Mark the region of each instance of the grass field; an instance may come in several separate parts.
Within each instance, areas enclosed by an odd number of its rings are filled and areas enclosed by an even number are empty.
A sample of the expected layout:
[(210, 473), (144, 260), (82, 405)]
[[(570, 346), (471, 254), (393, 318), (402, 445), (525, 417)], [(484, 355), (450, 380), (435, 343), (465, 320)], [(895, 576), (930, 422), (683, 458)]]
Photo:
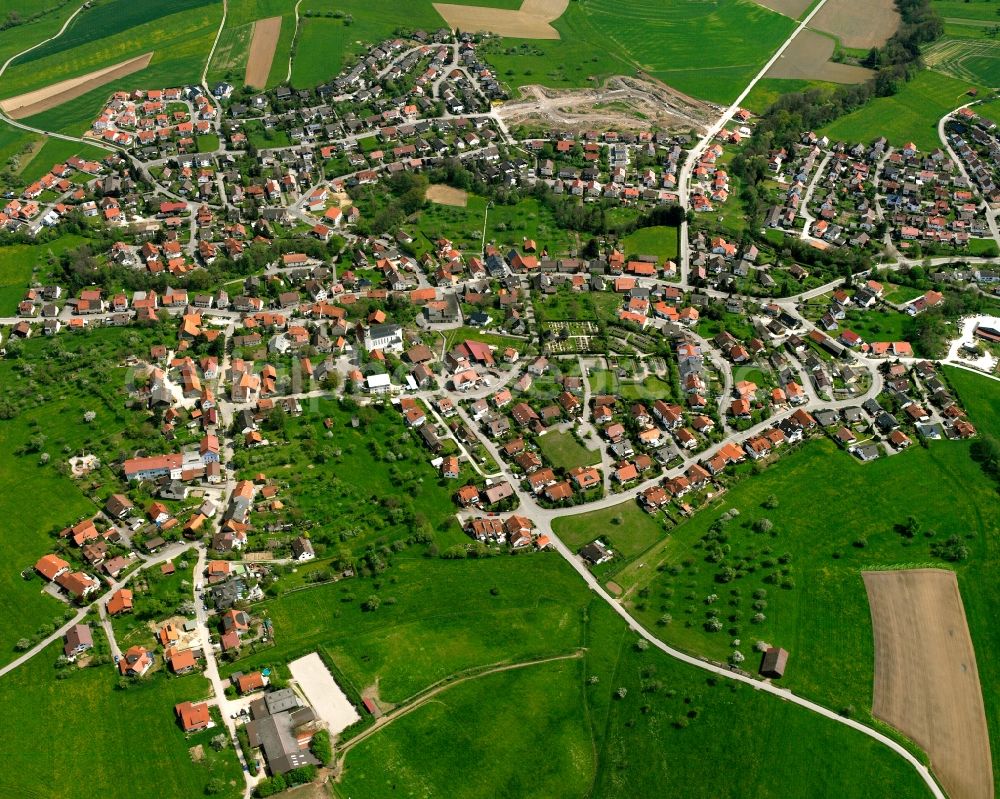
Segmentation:
[(23, 298), (30, 284), (34, 268), (41, 265), (50, 255), (59, 253), (83, 243), (83, 238), (67, 237), (52, 245), (11, 245), (0, 248), (0, 316), (11, 316), (16, 314), (18, 304)]
[(621, 245), (624, 249), (624, 254), (628, 257), (639, 255), (655, 255), (660, 259), (661, 263), (666, 260), (676, 259), (678, 255), (678, 229), (673, 227), (656, 226), (639, 229), (622, 240)]
[[(909, 332), (912, 326), (912, 320), (906, 314), (892, 310), (870, 310), (862, 312), (855, 311), (839, 322), (840, 330), (849, 329), (861, 336), (866, 342), (881, 341), (909, 341)], [(836, 336), (839, 331), (833, 331)]]
[(598, 538), (602, 540), (626, 561), (645, 551), (666, 535), (662, 526), (633, 501), (627, 501), (618, 506), (555, 520), (552, 529), (566, 544), (575, 550)]
[[(242, 85), (245, 76), (243, 69), (246, 62), (250, 38), (250, 28), (254, 21), (282, 16), (281, 29), (267, 81), (267, 89), (285, 81), (287, 76), (290, 50), (295, 31), (295, 0), (233, 0), (229, 5), (229, 10), (222, 36), (227, 48), (226, 52), (220, 52), (213, 60), (212, 70), (232, 75), (234, 85)], [(310, 7), (314, 4), (308, 0), (304, 0)], [(243, 53), (238, 51), (243, 46)]]
[[(594, 601), (586, 611), (584, 658), (503, 672), (458, 684), (435, 696), (433, 700), (376, 733), (347, 754), (343, 781), (334, 785), (336, 796), (395, 797), (455, 796), (460, 798), (534, 796), (588, 796), (611, 799), (666, 795), (701, 797), (733, 796), (733, 785), (739, 784), (738, 795), (851, 797), (868, 795), (925, 796), (919, 777), (888, 750), (843, 727), (746, 688), (712, 680), (654, 650), (639, 652), (633, 636), (607, 606)], [(512, 757), (490, 756), (499, 741)]]
[[(417, 711), (400, 719), (391, 729), (364, 742), (348, 755), (345, 779), (336, 789), (339, 796), (392, 797), (450, 796), (456, 799), (491, 796), (585, 796), (593, 766), (593, 743), (584, 708), (587, 700), (581, 660), (568, 660), (490, 675), (454, 686)], [(502, 741), (504, 757), (496, 757), (496, 746)], [(531, 729), (529, 735), (514, 732)]]
[[(40, 797), (58, 796), (62, 799), (87, 799), (96, 795), (110, 799), (130, 799), (139, 784), (155, 784), (157, 796), (200, 797), (213, 777), (222, 781), (221, 799), (234, 799), (242, 795), (243, 777), (232, 746), (217, 754), (208, 743), (218, 730), (208, 730), (187, 739), (175, 722), (174, 704), (204, 698), (210, 694), (210, 685), (201, 676), (167, 677), (161, 674), (136, 683), (124, 691), (115, 690), (116, 670), (109, 665), (76, 671), (65, 680), (56, 680), (52, 665), (62, 648), (57, 643), (0, 681), (0, 700), (17, 716), (17, 724), (3, 724), (0, 739), (9, 764), (0, 777), (0, 793), (6, 796)], [(200, 763), (193, 762), (188, 750), (197, 744), (202, 745), (206, 758)], [(48, 769), (37, 768), (40, 742), (48, 748)]]
[(543, 454), (555, 467), (568, 470), (580, 466), (587, 466), (596, 464), (600, 462), (600, 455), (598, 451), (589, 449), (580, 444), (570, 432), (563, 432), (551, 431), (538, 438), (539, 447)]
[[(490, 48), (489, 60), (497, 66), (500, 76), (512, 87), (535, 83), (556, 87), (584, 86), (615, 74), (631, 74), (640, 70), (690, 95), (717, 102), (731, 101), (793, 29), (792, 20), (743, 0), (727, 0), (709, 5), (690, 0), (655, 7), (637, 1), (583, 0), (572, 4), (554, 24), (562, 39), (549, 41), (510, 39)], [(711, 59), (706, 58), (706, 46), (711, 43)], [(743, 35), (752, 28), (754, 37)]]
[[(399, 556), (389, 570), (374, 579), (357, 579), (296, 592), (255, 606), (255, 612), (271, 616), (277, 646), (227, 667), (229, 671), (244, 670), (255, 663), (284, 662), (319, 647), (331, 656), (355, 692), (377, 682), (381, 698), (390, 702), (400, 702), (457, 671), (488, 665), (563, 654), (578, 646), (586, 587), (571, 570), (552, 566), (559, 556), (552, 553), (510, 558), (455, 560)], [(359, 605), (373, 593), (381, 597), (381, 606), (377, 612), (363, 612)]]
[(25, 185), (39, 178), (50, 170), (54, 166), (65, 161), (76, 154), (86, 159), (101, 160), (107, 156), (107, 151), (100, 148), (62, 139), (48, 138), (34, 157), (21, 173), (21, 177)]
[(969, 371), (953, 367), (944, 367), (945, 374), (953, 387), (960, 395), (962, 403), (980, 431), (1000, 441), (1000, 384)]
[(798, 79), (763, 78), (754, 87), (743, 103), (746, 108), (756, 113), (762, 113), (782, 95), (786, 93), (804, 91), (811, 88), (823, 88), (830, 89), (834, 88), (835, 84), (818, 81)]
[(214, 135), (203, 135), (197, 137), (197, 144), (198, 152), (212, 152), (218, 149), (220, 145), (218, 136), (213, 134)]
[(30, 155), (38, 148), (41, 137), (34, 134), (14, 127), (5, 123), (0, 123), (0, 166), (5, 167), (9, 165), (13, 166), (11, 159), (17, 159), (17, 168), (21, 170), (34, 155)]
[(863, 107), (838, 119), (821, 131), (832, 139), (853, 142), (869, 142), (883, 134), (894, 146), (901, 146), (911, 140), (923, 151), (930, 151), (940, 146), (937, 131), (938, 120), (945, 114), (969, 100), (966, 93), (972, 84), (926, 69), (920, 73), (894, 96), (874, 99)]
[(887, 302), (898, 304), (904, 304), (922, 295), (925, 292), (920, 289), (904, 285), (890, 285), (884, 297)]

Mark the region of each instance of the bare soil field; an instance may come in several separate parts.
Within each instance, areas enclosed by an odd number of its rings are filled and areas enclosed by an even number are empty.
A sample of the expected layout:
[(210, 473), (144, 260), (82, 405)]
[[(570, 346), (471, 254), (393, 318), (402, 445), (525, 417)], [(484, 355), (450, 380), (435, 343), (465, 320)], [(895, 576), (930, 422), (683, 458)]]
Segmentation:
[(145, 68), (149, 63), (154, 53), (150, 52), (141, 56), (77, 77), (58, 82), (37, 90), (13, 97), (0, 102), (0, 109), (12, 119), (20, 119), (44, 112), (76, 98), (96, 88)]
[(780, 78), (819, 80), (840, 83), (862, 83), (873, 75), (872, 71), (859, 66), (835, 63), (829, 60), (833, 53), (835, 45), (834, 40), (806, 28), (793, 41), (783, 54), (767, 73), (767, 77)]
[(245, 76), (245, 85), (261, 89), (265, 88), (279, 37), (282, 20), (281, 16), (274, 17), (255, 21)]
[(519, 10), (499, 9), (466, 5), (434, 3), (434, 8), (446, 21), (452, 29), (474, 32), (488, 31), (503, 36), (531, 39), (560, 39), (559, 32), (549, 24), (560, 17), (568, 6), (570, 0), (524, 0)]
[(838, 3), (827, 3), (810, 22), (812, 28), (832, 34), (838, 38), (843, 46), (848, 48), (865, 49), (883, 46), (899, 27), (900, 16), (892, 0), (838, 0)]
[(756, 0), (757, 4), (774, 11), (797, 20), (810, 5), (810, 0)]
[(467, 205), (468, 196), (466, 191), (442, 184), (435, 184), (428, 187), (426, 194), (426, 198), (432, 202), (443, 205), (462, 207)]
[(509, 125), (527, 124), (558, 127), (578, 131), (605, 127), (626, 130), (648, 130), (652, 127), (674, 130), (704, 129), (713, 112), (710, 105), (680, 93), (663, 83), (647, 79), (617, 76), (608, 79), (604, 86), (596, 89), (558, 90), (536, 85), (520, 86), (522, 99), (508, 102), (496, 108), (496, 113)]
[(350, 725), (360, 720), (360, 715), (336, 682), (318, 654), (314, 652), (287, 664), (289, 670), (319, 718), (327, 723), (331, 736), (336, 736)]
[(875, 644), (875, 672), (873, 714), (908, 735), (928, 753), (933, 768), (950, 799), (991, 799), (994, 795), (989, 738), (976, 660), (955, 573), (938, 569), (913, 570), (862, 573), (871, 609)]

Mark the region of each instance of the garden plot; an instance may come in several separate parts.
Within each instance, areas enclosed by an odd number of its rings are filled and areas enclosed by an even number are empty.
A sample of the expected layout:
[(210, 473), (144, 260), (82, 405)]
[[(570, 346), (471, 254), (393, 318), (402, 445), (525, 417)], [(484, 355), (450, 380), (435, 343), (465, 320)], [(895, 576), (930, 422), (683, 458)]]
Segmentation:
[(426, 198), (430, 201), (438, 204), (459, 207), (466, 207), (468, 200), (468, 193), (464, 190), (442, 184), (436, 184), (428, 187), (426, 191)]

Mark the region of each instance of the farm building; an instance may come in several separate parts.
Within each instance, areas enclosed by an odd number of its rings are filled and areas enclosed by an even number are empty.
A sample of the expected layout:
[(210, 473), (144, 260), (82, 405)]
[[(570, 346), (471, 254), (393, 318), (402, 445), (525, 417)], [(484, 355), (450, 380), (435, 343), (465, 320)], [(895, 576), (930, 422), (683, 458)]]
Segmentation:
[(789, 653), (785, 649), (774, 647), (770, 647), (764, 652), (759, 672), (762, 676), (777, 679), (783, 676), (786, 666)]

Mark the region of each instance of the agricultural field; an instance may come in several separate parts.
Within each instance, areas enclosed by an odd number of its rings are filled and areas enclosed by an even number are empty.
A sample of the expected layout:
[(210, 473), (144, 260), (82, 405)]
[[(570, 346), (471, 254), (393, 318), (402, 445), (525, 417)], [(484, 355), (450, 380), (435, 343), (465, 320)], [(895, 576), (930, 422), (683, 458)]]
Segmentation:
[(661, 262), (678, 258), (678, 229), (674, 227), (655, 226), (639, 229), (625, 237), (620, 244), (627, 258), (639, 255), (656, 255)]
[(947, 22), (955, 19), (968, 21), (997, 22), (996, 7), (988, 0), (932, 0), (932, 6)]
[(91, 72), (152, 51), (154, 55), (148, 67), (83, 95), (55, 109), (30, 117), (30, 122), (39, 127), (77, 134), (86, 127), (110, 92), (119, 88), (160, 87), (198, 81), (221, 18), (221, 5), (200, 0), (182, 0), (178, 3), (162, 0), (141, 3), (113, 0), (82, 13), (63, 36), (26, 55), (13, 64), (4, 75), (3, 97), (11, 97)]
[(838, 119), (821, 130), (832, 139), (853, 142), (869, 142), (883, 135), (895, 146), (900, 146), (912, 140), (920, 150), (929, 151), (941, 146), (936, 130), (939, 119), (955, 108), (969, 101), (967, 91), (972, 87), (968, 81), (963, 81), (929, 70), (924, 70), (904, 85), (895, 96), (874, 99), (863, 107)]
[[(733, 636), (747, 643), (761, 639), (790, 650), (791, 656), (784, 683), (796, 691), (863, 718), (870, 717), (874, 657), (871, 618), (859, 571), (928, 565), (956, 570), (976, 650), (989, 652), (998, 642), (991, 620), (998, 610), (988, 575), (997, 562), (990, 542), (1000, 531), (995, 513), (996, 489), (969, 456), (969, 443), (931, 442), (929, 449), (915, 448), (904, 455), (861, 465), (826, 441), (816, 441), (786, 456), (765, 472), (735, 486), (723, 498), (673, 530), (669, 541), (645, 554), (642, 571), (631, 565), (617, 576), (637, 614), (670, 643), (719, 659), (727, 657)], [(963, 401), (969, 397), (971, 421), (979, 425), (986, 408), (996, 408), (997, 385), (974, 375), (959, 386)], [(988, 661), (980, 666), (993, 747), (998, 739), (997, 702), (1000, 669)], [(953, 537), (968, 549), (967, 560), (944, 561), (941, 547)], [(716, 520), (734, 508), (740, 515), (719, 525)], [(913, 491), (914, 485), (935, 485), (934, 493)], [(990, 392), (990, 400), (974, 400), (977, 391)], [(862, 502), (844, 502), (850, 496), (864, 496)]]
[(600, 454), (597, 450), (589, 449), (578, 442), (570, 432), (551, 431), (539, 437), (538, 442), (539, 447), (544, 456), (557, 468), (568, 470), (581, 466), (588, 466), (600, 463)]
[(220, 37), (208, 69), (207, 78), (210, 85), (223, 80), (238, 86), (243, 80), (253, 32), (253, 22), (236, 27), (227, 24)]
[(246, 86), (264, 90), (268, 83), (268, 79), (275, 61), (276, 51), (283, 26), (281, 15), (264, 19), (258, 19), (253, 24), (253, 35), (251, 39), (249, 53), (244, 82)]
[(872, 611), (875, 642), (874, 716), (898, 728), (924, 748), (950, 797), (988, 797), (993, 795), (989, 741), (975, 652), (971, 641), (955, 573), (945, 569), (910, 569), (906, 570), (864, 572), (863, 577)]
[(813, 88), (833, 89), (835, 84), (814, 80), (766, 78), (760, 80), (754, 87), (743, 103), (746, 108), (756, 113), (763, 113), (781, 96), (787, 93), (804, 91)]
[(928, 46), (923, 53), (924, 63), (929, 69), (973, 84), (994, 87), (1000, 86), (1000, 43), (994, 38), (980, 38), (984, 29), (977, 27), (962, 27), (953, 28), (947, 35)]
[[(794, 27), (792, 20), (746, 0), (728, 0), (710, 6), (690, 0), (654, 7), (632, 0), (623, 3), (610, 0), (583, 0), (571, 3), (565, 14), (552, 24), (561, 33), (559, 41), (516, 39), (505, 39), (485, 50), (510, 88), (532, 84), (563, 88), (593, 85), (614, 74), (633, 74), (639, 70), (686, 94), (714, 102), (732, 101)], [(712, 63), (705, 63), (705, 44), (712, 40)], [(745, 30), (753, 29), (754, 38), (744, 37)]]
[[(66, 679), (58, 679), (52, 665), (62, 650), (58, 642), (0, 681), (0, 699), (18, 721), (0, 729), (0, 743), (6, 753), (8, 766), (0, 777), (0, 794), (29, 797), (58, 796), (64, 799), (85, 799), (97, 795), (111, 799), (128, 799), (135, 796), (136, 787), (155, 779), (158, 796), (203, 796), (211, 781), (222, 799), (236, 799), (242, 795), (243, 783), (240, 767), (232, 746), (216, 753), (209, 743), (218, 730), (208, 730), (187, 738), (175, 722), (174, 705), (183, 701), (200, 699), (210, 695), (210, 684), (201, 676), (170, 677), (159, 673), (129, 686), (128, 690), (116, 690), (117, 676), (110, 665), (71, 671)], [(39, 747), (45, 746), (48, 768), (38, 769)], [(200, 745), (202, 760), (195, 763), (190, 750)]]
[[(469, 797), (535, 795), (589, 795), (610, 799), (680, 793), (709, 796), (727, 796), (736, 780), (742, 794), (770, 797), (797, 795), (850, 797), (885, 792), (905, 798), (926, 795), (917, 775), (892, 753), (858, 734), (748, 688), (706, 678), (657, 651), (637, 649), (635, 637), (607, 606), (594, 602), (586, 610), (584, 657), (501, 672), (455, 684), (364, 740), (346, 754), (342, 781), (334, 784), (334, 795), (374, 797), (443, 795)], [(504, 740), (518, 757), (491, 757), (489, 747)], [(538, 746), (538, 740), (555, 741), (552, 746)]]
[(22, 19), (27, 19), (38, 13), (42, 13), (41, 17), (31, 22), (25, 22), (0, 31), (0, 64), (35, 43), (41, 42), (57, 33), (69, 16), (80, 7), (69, 0), (61, 2), (50, 0), (19, 0), (17, 10)]

